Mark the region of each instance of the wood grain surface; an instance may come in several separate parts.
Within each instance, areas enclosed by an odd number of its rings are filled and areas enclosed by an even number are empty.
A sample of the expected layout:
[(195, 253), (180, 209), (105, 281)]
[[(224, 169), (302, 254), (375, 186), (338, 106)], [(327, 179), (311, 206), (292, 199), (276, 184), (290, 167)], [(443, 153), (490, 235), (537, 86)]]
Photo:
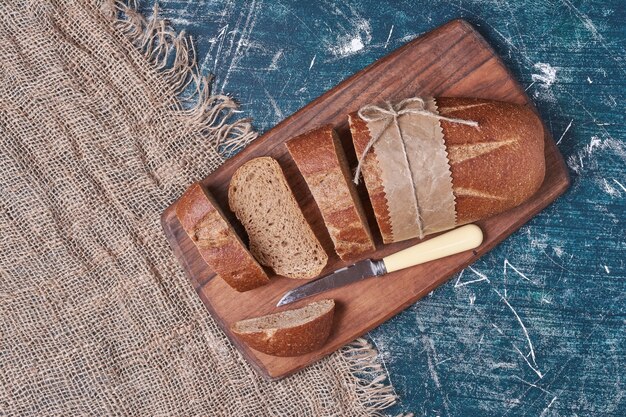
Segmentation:
[[(482, 37), (467, 22), (456, 20), (412, 41), (346, 80), (282, 122), (202, 181), (227, 211), (226, 195), (229, 179), (238, 166), (254, 157), (268, 155), (279, 160), (307, 218), (327, 251), (331, 256), (324, 274), (345, 265), (333, 254), (331, 242), (318, 211), (284, 145), (285, 141), (311, 128), (328, 123), (335, 124), (349, 157), (354, 165), (354, 152), (350, 146), (346, 115), (364, 105), (387, 99), (397, 100), (416, 95), (481, 97), (531, 105), (522, 89)], [(323, 349), (304, 356), (293, 358), (276, 358), (253, 351), (240, 343), (228, 330), (228, 326), (238, 320), (277, 311), (275, 304), (284, 292), (304, 282), (280, 277), (273, 278), (269, 285), (244, 293), (236, 293), (208, 269), (175, 218), (173, 204), (163, 213), (162, 222), (166, 234), (175, 253), (207, 308), (252, 365), (265, 376), (271, 379), (281, 378), (303, 368), (377, 326), (413, 303), (491, 249), (565, 191), (569, 183), (566, 168), (552, 138), (546, 133), (546, 178), (540, 190), (532, 199), (516, 209), (480, 223), (487, 236), (483, 245), (475, 251), (390, 274), (383, 279), (372, 279), (331, 291), (315, 298), (334, 298), (338, 305), (333, 333)], [(417, 242), (411, 241), (382, 246), (379, 233), (375, 232), (377, 251), (371, 257), (380, 258)], [(376, 230), (371, 208), (367, 206), (366, 192), (361, 186), (360, 195), (366, 204), (370, 225)], [(231, 214), (231, 218), (241, 234), (242, 229)]]

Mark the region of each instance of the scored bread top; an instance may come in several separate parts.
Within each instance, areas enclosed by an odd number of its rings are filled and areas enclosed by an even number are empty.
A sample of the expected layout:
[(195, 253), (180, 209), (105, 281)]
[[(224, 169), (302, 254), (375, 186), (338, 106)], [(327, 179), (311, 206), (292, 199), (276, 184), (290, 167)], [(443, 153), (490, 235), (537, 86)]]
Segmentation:
[(270, 355), (279, 356), (296, 356), (311, 352), (322, 347), (331, 332), (335, 305), (334, 300), (330, 299), (311, 303), (303, 307), (279, 312), (260, 317), (243, 320), (235, 323), (231, 326), (231, 330), (248, 345), (254, 349)]
[(477, 128), (445, 121), (441, 121), (453, 179), (453, 188), (456, 198), (457, 224), (464, 224), (486, 218), (519, 205), (535, 193), (543, 182), (545, 173), (544, 138), (543, 124), (537, 115), (528, 107), (509, 103), (470, 98), (437, 98), (439, 114), (449, 117), (473, 120), (480, 124)]
[(350, 177), (350, 169), (343, 149), (332, 125), (326, 125), (303, 134), (291, 140), (286, 143), (288, 150), (307, 184), (322, 215), (327, 229), (334, 244), (336, 252), (342, 260), (351, 259), (375, 250), (373, 242), (361, 203)]
[(271, 267), (277, 274), (292, 278), (311, 278), (317, 276), (327, 263), (328, 257), (306, 220), (290, 189), (279, 163), (270, 157), (261, 157), (250, 160), (237, 169), (230, 182), (228, 193), (229, 205), (246, 230), (250, 241), (250, 251), (261, 264)]
[(183, 228), (207, 264), (223, 279), (236, 290), (242, 292), (267, 284), (269, 280), (265, 272), (248, 251), (236, 233), (228, 223), (214, 199), (199, 183), (195, 183), (185, 192), (176, 205), (176, 214)]

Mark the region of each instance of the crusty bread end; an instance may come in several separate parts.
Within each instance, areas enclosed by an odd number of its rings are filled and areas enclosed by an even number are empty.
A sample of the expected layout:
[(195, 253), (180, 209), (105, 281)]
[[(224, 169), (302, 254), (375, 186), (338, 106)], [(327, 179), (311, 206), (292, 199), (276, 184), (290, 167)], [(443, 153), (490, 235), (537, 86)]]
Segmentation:
[(176, 204), (176, 215), (183, 228), (207, 264), (235, 290), (242, 292), (267, 284), (270, 280), (265, 272), (248, 251), (243, 243), (225, 218), (220, 208), (211, 195), (199, 183), (195, 183), (186, 191)]

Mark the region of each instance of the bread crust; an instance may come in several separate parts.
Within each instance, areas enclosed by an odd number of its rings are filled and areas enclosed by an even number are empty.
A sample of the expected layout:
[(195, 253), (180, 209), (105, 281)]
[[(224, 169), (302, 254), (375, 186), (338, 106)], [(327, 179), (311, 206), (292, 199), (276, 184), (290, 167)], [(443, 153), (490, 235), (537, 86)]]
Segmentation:
[[(366, 156), (363, 164), (362, 173), (382, 239), (384, 244), (393, 242), (393, 236), (390, 217), (387, 200), (382, 181), (381, 173), (378, 164), (375, 150), (371, 149)], [(361, 157), (370, 139), (370, 134), (366, 122), (361, 119), (356, 112), (348, 115), (353, 144), (356, 152), (357, 158)]]
[(456, 199), (457, 221), (459, 225), (469, 223), (489, 217), (517, 206), (529, 198), (541, 187), (545, 174), (544, 137), (543, 124), (539, 118), (529, 107), (502, 102), (470, 98), (438, 98), (437, 102), (440, 114), (450, 117), (473, 120), (479, 123), (479, 128), (443, 121), (441, 123), (450, 162), (454, 191)]
[(326, 301), (332, 301), (332, 307), (325, 313), (306, 323), (292, 327), (273, 329), (270, 331), (265, 330), (249, 333), (240, 332), (237, 328), (238, 322), (231, 326), (231, 330), (235, 334), (250, 347), (263, 353), (274, 356), (286, 357), (297, 356), (312, 352), (322, 347), (330, 335), (332, 328), (335, 307), (334, 300), (323, 300)]
[[(457, 123), (440, 121), (450, 162), (454, 195), (456, 200), (457, 226), (489, 217), (517, 206), (529, 198), (541, 187), (545, 174), (544, 135), (542, 121), (529, 107), (491, 100), (468, 98), (436, 98), (440, 115), (479, 122), (478, 128)], [(371, 150), (366, 158), (362, 171), (378, 224), (385, 244), (393, 241), (387, 204), (375, 153)], [(361, 155), (371, 137), (367, 125), (356, 112), (349, 115), (350, 126), (357, 155)]]
[(291, 140), (286, 143), (287, 148), (308, 186), (321, 213), (337, 253), (342, 260), (354, 259), (366, 253), (374, 251), (375, 248), (362, 206), (350, 177), (350, 172), (345, 155), (335, 131), (331, 125), (326, 125), (303, 134)]
[(205, 262), (225, 281), (233, 288), (241, 293), (269, 283), (269, 279), (264, 270), (252, 256), (225, 218), (219, 207), (211, 195), (198, 183), (194, 183), (187, 190), (176, 204), (176, 215), (183, 228), (198, 250)]

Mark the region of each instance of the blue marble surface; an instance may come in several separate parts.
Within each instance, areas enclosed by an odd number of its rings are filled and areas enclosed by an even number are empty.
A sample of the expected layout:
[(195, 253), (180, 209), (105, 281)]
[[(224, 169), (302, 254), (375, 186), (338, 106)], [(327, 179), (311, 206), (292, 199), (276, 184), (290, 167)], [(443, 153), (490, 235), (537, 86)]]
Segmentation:
[[(625, 126), (626, 78), (626, 3), (622, 0), (588, 1), (562, 0), (507, 0), (405, 1), (383, 2), (378, 0), (308, 1), (215, 0), (211, 1), (161, 1), (162, 14), (175, 28), (193, 34), (202, 70), (216, 74), (215, 90), (235, 95), (260, 132), (268, 129), (345, 78), (422, 33), (455, 18), (466, 18), (488, 39), (536, 103), (567, 162), (573, 181), (571, 189), (558, 201), (483, 258), (429, 296), (368, 334), (379, 350), (400, 400), (389, 413), (414, 411), (415, 415), (580, 416), (626, 416), (626, 236), (626, 159)], [(151, 4), (142, 5), (149, 15)]]

